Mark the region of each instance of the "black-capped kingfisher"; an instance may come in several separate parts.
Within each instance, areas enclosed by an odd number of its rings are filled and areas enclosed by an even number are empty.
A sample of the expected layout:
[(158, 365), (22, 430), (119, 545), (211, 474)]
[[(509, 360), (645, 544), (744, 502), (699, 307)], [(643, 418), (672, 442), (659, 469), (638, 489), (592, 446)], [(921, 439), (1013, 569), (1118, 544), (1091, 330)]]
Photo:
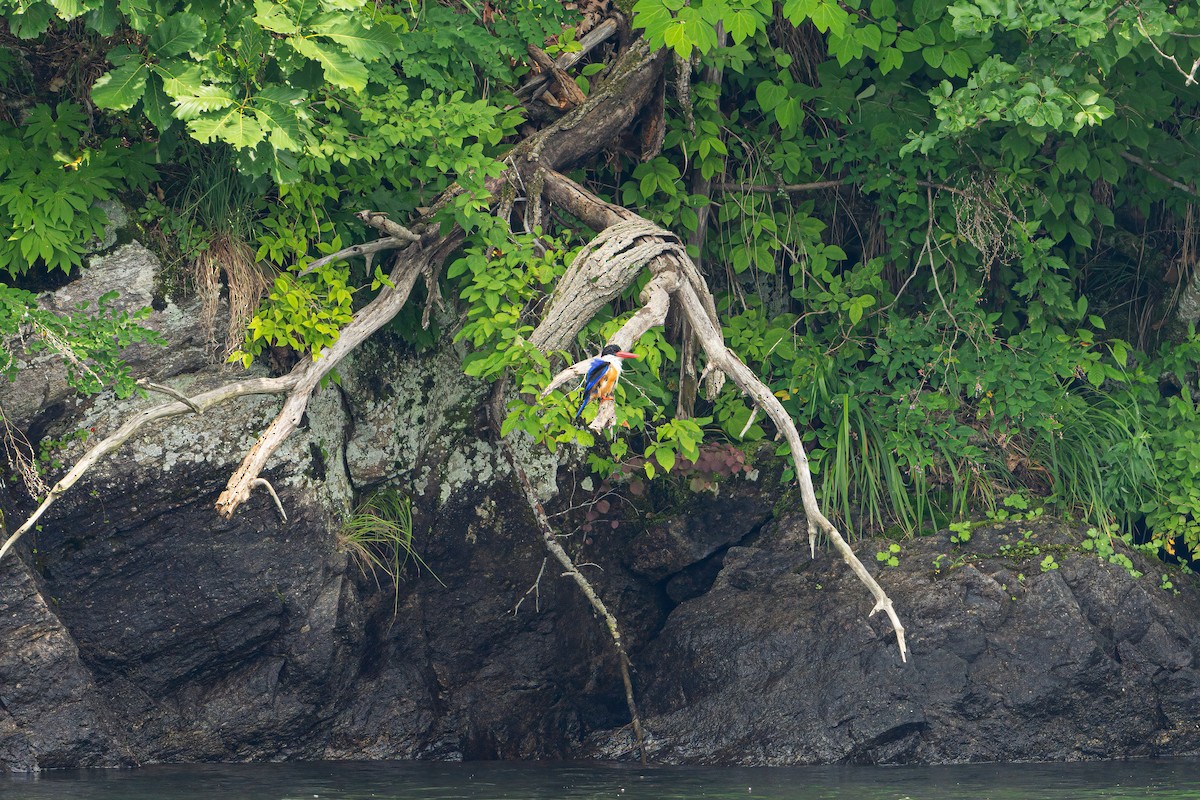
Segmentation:
[(639, 358), (638, 354), (622, 351), (615, 345), (606, 345), (600, 355), (592, 360), (584, 380), (583, 389), (583, 400), (575, 416), (576, 421), (580, 418), (585, 408), (592, 399), (611, 400), (621, 373), (623, 359)]

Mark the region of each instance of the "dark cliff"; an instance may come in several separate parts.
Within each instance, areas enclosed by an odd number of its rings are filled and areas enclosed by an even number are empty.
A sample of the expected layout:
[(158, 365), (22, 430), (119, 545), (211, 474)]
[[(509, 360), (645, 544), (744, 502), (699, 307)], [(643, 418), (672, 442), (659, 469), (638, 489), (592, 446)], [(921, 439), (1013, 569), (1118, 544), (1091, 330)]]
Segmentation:
[[(605, 633), (576, 589), (550, 564), (519, 490), (481, 422), (485, 389), (460, 376), (455, 353), (408, 357), (378, 343), (366, 348), (314, 402), (306, 425), (267, 469), (291, 518), (283, 525), (268, 497), (256, 497), (228, 523), (211, 510), (218, 491), (278, 401), (261, 397), (148, 430), (73, 488), (17, 553), (0, 564), (0, 764), (11, 770), (169, 761), (346, 758), (630, 758), (634, 751), (619, 676)], [(717, 483), (718, 493), (673, 491), (611, 503), (602, 525), (572, 534), (569, 547), (625, 627), (652, 757), (665, 762), (755, 764), (1111, 758), (1200, 752), (1200, 595), (1193, 577), (1173, 577), (1178, 594), (1158, 588), (1161, 567), (1141, 578), (1069, 545), (1080, 537), (1059, 523), (985, 524), (959, 549), (943, 534), (904, 543), (900, 566), (878, 574), (907, 628), (912, 655), (902, 664), (887, 622), (867, 616), (872, 600), (836, 556), (782, 544), (801, 519), (784, 499), (770, 462), (758, 471)], [(398, 587), (379, 585), (337, 546), (339, 522), (359, 494), (386, 484), (414, 499), (414, 544), (428, 568), (411, 571)], [(0, 390), (0, 404), (35, 437), (63, 438), (79, 429), (109, 430), (140, 401), (74, 400), (44, 365)], [(188, 391), (229, 378), (210, 362), (187, 309), (169, 305), (156, 316), (174, 346), (133, 354), (139, 371)], [(556, 519), (576, 521), (570, 509), (595, 496), (586, 477), (542, 455), (529, 454), (529, 470)], [(121, 283), (131, 304), (148, 302), (145, 250), (131, 244), (113, 257), (144, 259)], [(30, 507), (10, 484), (4, 506), (10, 523)], [(873, 570), (877, 542), (855, 545)], [(64, 461), (82, 452), (76, 441), (63, 449)], [(1038, 566), (1051, 553), (1055, 569)]]

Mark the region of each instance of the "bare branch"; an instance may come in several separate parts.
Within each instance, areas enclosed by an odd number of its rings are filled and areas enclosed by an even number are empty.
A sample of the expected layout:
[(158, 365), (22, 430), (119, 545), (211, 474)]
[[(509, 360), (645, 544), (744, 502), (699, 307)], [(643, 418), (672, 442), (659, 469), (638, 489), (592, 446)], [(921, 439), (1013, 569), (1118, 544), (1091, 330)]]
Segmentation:
[(385, 237), (369, 243), (353, 245), (313, 261), (297, 274), (302, 275), (307, 274), (320, 267), (330, 263), (356, 256), (365, 256), (367, 260), (367, 268), (369, 273), (372, 255), (378, 252), (405, 247), (412, 242), (389, 237)]
[(187, 405), (195, 414), (200, 415), (203, 413), (203, 409), (198, 406), (189, 398), (180, 392), (171, 387), (164, 385), (151, 382), (147, 379), (143, 378), (136, 382), (138, 386), (167, 395)]
[(703, 304), (691, 286), (684, 286), (676, 294), (710, 360), (728, 375), (759, 407), (763, 408), (790, 445), (810, 534), (810, 549), (815, 553), (815, 534), (818, 529), (828, 537), (853, 572), (877, 600), (870, 614), (882, 610), (887, 614), (895, 632), (902, 660), (906, 660), (907, 651), (903, 627), (888, 596), (866, 569), (837, 529), (821, 512), (817, 503), (811, 473), (804, 447), (794, 423), (777, 398), (737, 356), (725, 346), (720, 330), (709, 320)]
[(767, 185), (740, 183), (720, 182), (713, 185), (714, 189), (725, 192), (741, 192), (775, 194), (792, 194), (831, 188), (836, 188), (847, 185), (847, 180), (843, 179), (832, 180), (795, 184), (777, 184)]
[(544, 545), (565, 570), (564, 575), (574, 581), (598, 615), (604, 620), (618, 657), (619, 667), (624, 686), (627, 705), (642, 763), (646, 764), (646, 751), (643, 731), (635, 700), (634, 691), (630, 674), (630, 662), (616, 618), (609, 610), (585, 576), (581, 573), (558, 541), (557, 536), (533, 487), (507, 440), (501, 440), (501, 447), (534, 515), (535, 521), (542, 535)]
[(146, 425), (155, 421), (188, 413), (197, 413), (224, 401), (248, 395), (277, 394), (286, 391), (298, 382), (302, 370), (299, 366), (287, 375), (275, 378), (257, 378), (234, 382), (193, 396), (190, 403), (176, 401), (148, 408), (133, 416), (114, 432), (91, 448), (51, 490), (31, 516), (8, 538), (0, 549), (0, 560), (22, 536), (34, 527), (43, 514), (93, 466), (106, 455), (116, 450)]
[[(725, 345), (711, 295), (704, 280), (680, 244), (670, 241), (671, 235), (645, 220), (625, 218), (603, 231), (577, 256), (559, 285), (545, 318), (530, 339), (543, 349), (555, 349), (571, 339), (607, 300), (597, 302), (596, 296), (614, 297), (638, 275), (640, 264), (649, 264), (654, 276), (642, 294), (643, 307), (612, 337), (611, 342), (626, 350), (651, 327), (663, 324), (670, 298), (674, 298), (709, 360), (705, 370), (729, 376), (757, 407), (766, 412), (790, 446), (808, 525), (810, 549), (814, 556), (817, 531), (825, 533), (856, 576), (865, 584), (876, 601), (871, 614), (884, 610), (892, 624), (903, 661), (907, 654), (904, 630), (888, 596), (863, 565), (839, 531), (820, 511), (805, 450), (795, 423), (768, 387)], [(590, 427), (597, 431), (615, 423), (614, 403), (603, 403)], [(581, 362), (558, 374), (547, 391), (586, 371), (586, 362)], [(566, 177), (555, 173), (546, 185), (570, 182)], [(589, 194), (580, 188), (575, 197), (586, 198)]]
[(1197, 84), (1197, 74), (1200, 73), (1200, 58), (1197, 58), (1191, 67), (1190, 71), (1183, 68), (1175, 56), (1167, 55), (1154, 41), (1144, 26), (1140, 12), (1137, 17), (1137, 27), (1146, 40), (1161, 57), (1171, 62), (1179, 73), (1185, 77), (1185, 85), (1190, 85)]
[(1193, 186), (1185, 184), (1166, 175), (1157, 169), (1148, 162), (1140, 157), (1126, 151), (1121, 151), (1120, 154), (1126, 160), (1141, 167), (1148, 173), (1171, 186), (1193, 196), (1200, 197), (1200, 190)]
[(288, 522), (287, 516), (280, 499), (270, 482), (265, 479), (260, 477), (252, 481), (251, 484), (254, 488), (260, 486), (266, 489), (275, 502), (278, 511), (284, 524)]
[(423, 240), (420, 236), (404, 226), (389, 219), (386, 213), (363, 210), (354, 215), (364, 223), (379, 230), (392, 238), (417, 244)]
[[(580, 50), (562, 55), (554, 61), (554, 65), (563, 70), (568, 69), (578, 62), (597, 46), (617, 32), (618, 26), (616, 20), (609, 18), (599, 24), (579, 40)], [(538, 97), (552, 76), (543, 72), (518, 89), (515, 94), (519, 98)]]
[(280, 412), (251, 448), (219, 497), (216, 504), (217, 512), (229, 519), (240, 505), (248, 499), (255, 479), (259, 477), (269, 458), (299, 426), (312, 394), (322, 379), (347, 355), (373, 333), (392, 319), (405, 304), (416, 280), (428, 265), (428, 255), (421, 254), (410, 258), (401, 257), (390, 277), (395, 288), (385, 286), (371, 302), (356, 314), (354, 318), (340, 333), (338, 340), (315, 359), (305, 359), (292, 372), (297, 377)]

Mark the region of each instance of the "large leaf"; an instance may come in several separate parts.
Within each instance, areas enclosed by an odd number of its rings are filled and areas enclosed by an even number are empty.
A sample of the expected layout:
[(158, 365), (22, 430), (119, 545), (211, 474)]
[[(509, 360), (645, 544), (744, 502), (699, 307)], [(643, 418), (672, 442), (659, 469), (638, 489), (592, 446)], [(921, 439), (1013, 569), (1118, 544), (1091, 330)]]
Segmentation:
[(170, 98), (163, 89), (163, 81), (160, 75), (156, 73), (151, 73), (148, 78), (145, 92), (142, 98), (143, 110), (148, 120), (161, 131), (169, 127), (173, 121)]
[(88, 13), (86, 23), (87, 27), (104, 37), (112, 35), (121, 21), (121, 15), (117, 5), (117, 0), (104, 0), (103, 4)]
[(381, 23), (369, 29), (363, 26), (357, 17), (340, 14), (322, 14), (313, 20), (310, 26), (312, 32), (332, 40), (346, 49), (354, 57), (367, 61), (382, 59), (399, 49), (400, 45), (398, 36)]
[(188, 127), (198, 141), (205, 143), (215, 139), (226, 142), (237, 148), (252, 148), (264, 139), (264, 132), (258, 122), (245, 114), (242, 108), (236, 107), (217, 115), (208, 115), (188, 122)]
[(175, 96), (173, 102), (176, 108), (176, 116), (181, 119), (186, 120), (194, 119), (206, 113), (224, 109), (237, 104), (235, 100), (224, 87), (211, 84), (204, 84), (188, 92)]
[(178, 13), (165, 18), (152, 34), (148, 44), (157, 57), (166, 57), (180, 55), (196, 47), (204, 39), (205, 25), (203, 19), (192, 13)]
[(300, 29), (289, 13), (290, 9), (285, 5), (279, 4), (270, 0), (255, 0), (254, 5), (255, 10), (254, 21), (264, 29), (277, 33), (288, 35), (299, 33)]
[(79, 16), (89, 9), (85, 8), (85, 3), (80, 0), (48, 0), (55, 9), (61, 19), (69, 21)]
[(303, 137), (301, 128), (302, 104), (306, 92), (289, 87), (276, 86), (264, 89), (252, 99), (251, 106), (256, 118), (266, 131), (270, 145), (279, 150), (297, 151), (303, 149)]
[(297, 36), (293, 36), (286, 41), (300, 54), (321, 63), (326, 80), (333, 85), (361, 92), (366, 86), (368, 74), (365, 66), (344, 52), (328, 44)]
[(145, 89), (148, 72), (147, 64), (139, 60), (130, 60), (100, 77), (92, 87), (92, 100), (98, 107), (119, 111), (128, 110), (140, 99)]
[(21, 39), (32, 39), (42, 35), (56, 11), (47, 3), (38, 2), (31, 5), (23, 13), (7, 14), (6, 19), (11, 32)]

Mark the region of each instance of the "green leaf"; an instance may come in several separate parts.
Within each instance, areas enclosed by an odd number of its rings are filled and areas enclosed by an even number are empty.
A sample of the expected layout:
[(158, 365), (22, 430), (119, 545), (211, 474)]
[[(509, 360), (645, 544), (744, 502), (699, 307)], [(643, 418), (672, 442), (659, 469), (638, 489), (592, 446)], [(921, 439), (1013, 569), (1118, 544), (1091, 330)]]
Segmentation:
[(173, 121), (171, 110), (171, 100), (164, 90), (161, 76), (156, 73), (151, 73), (148, 78), (145, 92), (142, 97), (143, 111), (150, 122), (161, 131), (169, 127)]
[(319, 17), (313, 21), (310, 28), (312, 32), (332, 40), (343, 47), (353, 56), (364, 61), (373, 61), (385, 58), (400, 48), (400, 39), (383, 24), (378, 24), (369, 29), (363, 26), (356, 16), (326, 14)]
[(778, 84), (767, 81), (758, 84), (756, 91), (756, 99), (761, 108), (765, 111), (772, 111), (782, 102), (787, 98), (788, 94), (787, 88)]
[(87, 16), (86, 26), (100, 35), (106, 37), (113, 34), (123, 18), (117, 6), (117, 0), (104, 0), (102, 4), (89, 12)]
[(203, 19), (191, 13), (178, 13), (165, 18), (149, 37), (149, 48), (158, 57), (170, 57), (180, 55), (198, 46), (204, 38), (205, 24)]
[(85, 4), (80, 0), (49, 0), (50, 5), (52, 5), (58, 13), (58, 16), (65, 21), (69, 21), (83, 14), (85, 10)]
[(834, 0), (821, 0), (820, 4), (813, 10), (812, 17), (813, 24), (823, 33), (828, 32), (838, 36), (844, 35), (849, 16)]
[(12, 33), (21, 39), (33, 39), (44, 33), (56, 11), (48, 3), (38, 2), (27, 7), (23, 13), (6, 14), (6, 20)]
[[(176, 108), (176, 116), (183, 120), (188, 120), (196, 118), (203, 114), (224, 109), (236, 104), (236, 100), (231, 96), (225, 88), (211, 84), (196, 86), (191, 92), (175, 96), (173, 102)], [(168, 81), (163, 84), (168, 87), (172, 84)]]
[(300, 29), (296, 22), (291, 19), (287, 13), (289, 9), (284, 5), (278, 4), (269, 0), (255, 0), (254, 4), (255, 14), (252, 20), (268, 31), (285, 35), (299, 34)]
[(98, 107), (119, 111), (128, 110), (140, 99), (145, 89), (148, 72), (147, 66), (144, 62), (131, 60), (100, 77), (92, 87), (92, 100)]
[(300, 54), (321, 64), (325, 78), (331, 84), (357, 92), (365, 89), (368, 78), (367, 69), (362, 63), (328, 44), (297, 36), (287, 38), (287, 42)]
[(739, 44), (757, 31), (759, 26), (759, 17), (749, 11), (742, 9), (733, 13), (726, 22), (728, 31), (734, 44)]
[(264, 133), (260, 125), (245, 114), (241, 108), (233, 108), (220, 115), (207, 116), (189, 121), (188, 126), (197, 140), (203, 143), (216, 139), (228, 143), (236, 148), (252, 148), (264, 139)]
[(283, 150), (296, 151), (303, 149), (300, 115), (301, 104), (306, 95), (302, 90), (286, 87), (276, 86), (263, 89), (251, 100), (250, 105), (259, 121), (268, 135), (268, 139), (273, 147)]

